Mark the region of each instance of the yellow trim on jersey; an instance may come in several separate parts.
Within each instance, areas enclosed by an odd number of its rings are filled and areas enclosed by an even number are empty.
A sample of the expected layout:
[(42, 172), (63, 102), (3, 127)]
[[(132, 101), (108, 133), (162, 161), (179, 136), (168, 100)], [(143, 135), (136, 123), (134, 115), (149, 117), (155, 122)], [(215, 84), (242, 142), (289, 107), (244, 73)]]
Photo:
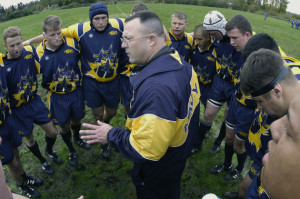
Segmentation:
[(193, 48), (194, 44), (194, 39), (190, 34), (186, 33), (184, 33), (186, 36), (188, 40), (188, 42)]
[[(83, 25), (83, 34), (90, 30), (91, 30), (91, 26), (90, 22), (85, 22)], [(80, 36), (81, 36), (81, 35), (80, 34)]]
[[(120, 25), (118, 20), (116, 19), (109, 19), (109, 24), (113, 25), (111, 26), (115, 28), (116, 28), (120, 30)], [(124, 20), (125, 22), (124, 18), (119, 18), (122, 22), (124, 25)]]
[(169, 54), (174, 58), (182, 65), (182, 62), (179, 54), (178, 51), (173, 52), (175, 53)]
[(32, 46), (28, 45), (24, 46), (24, 48), (28, 51), (33, 52), (33, 50)]
[(283, 59), (292, 61), (294, 63), (288, 63), (286, 64), (293, 65), (299, 65), (300, 61), (292, 57), (286, 56), (282, 56)]
[(50, 109), (51, 104), (51, 100), (49, 99), (51, 99), (52, 91), (50, 90), (48, 90), (47, 95), (47, 101), (49, 109)]
[(3, 58), (5, 57), (5, 54), (0, 54), (0, 66), (4, 67), (4, 62)]
[(172, 42), (171, 41), (169, 34), (169, 32), (166, 36), (164, 33), (165, 37), (165, 41), (166, 45), (170, 46)]
[(74, 24), (70, 26), (67, 28), (62, 29), (62, 34), (68, 37), (70, 37), (75, 38), (78, 42), (79, 38), (78, 31), (78, 25), (80, 24), (76, 23), (78, 24)]
[[(298, 67), (295, 67), (291, 68), (291, 69), (294, 75), (299, 75), (300, 73), (300, 68)], [(300, 63), (296, 64), (300, 66)]]
[(75, 48), (75, 42), (73, 38), (67, 37), (66, 36), (66, 41), (65, 41), (67, 45), (73, 48)]
[(280, 51), (281, 56), (283, 57), (287, 57), (286, 53), (282, 50), (280, 46), (278, 46), (278, 47)]

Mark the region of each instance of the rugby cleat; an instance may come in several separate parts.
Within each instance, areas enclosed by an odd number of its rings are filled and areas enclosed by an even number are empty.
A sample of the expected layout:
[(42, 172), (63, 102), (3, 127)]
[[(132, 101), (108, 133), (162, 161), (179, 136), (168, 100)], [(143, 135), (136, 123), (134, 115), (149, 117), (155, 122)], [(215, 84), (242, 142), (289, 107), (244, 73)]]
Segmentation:
[(92, 147), (90, 145), (80, 138), (75, 138), (73, 137), (74, 142), (81, 147), (85, 149), (89, 149)]
[(77, 157), (76, 152), (69, 152), (69, 164), (74, 167), (78, 165)]
[(27, 185), (34, 186), (39, 186), (43, 184), (43, 180), (38, 178), (34, 178), (31, 176), (26, 176), (25, 182)]
[(19, 186), (21, 188), (22, 192), (22, 194), (28, 197), (29, 198), (39, 198), (41, 196), (39, 192), (27, 185), (16, 185)]
[(214, 153), (218, 152), (219, 148), (220, 150), (220, 145), (214, 143), (209, 152), (213, 154)]
[(111, 152), (109, 147), (108, 144), (102, 144), (101, 147), (101, 154), (104, 159), (109, 159), (111, 155)]
[(239, 170), (235, 169), (227, 173), (224, 177), (225, 180), (233, 180), (238, 178), (238, 177), (244, 169), (241, 171), (237, 171)]
[(218, 164), (220, 165), (216, 165), (208, 170), (211, 171), (209, 172), (216, 174), (221, 173), (223, 171), (228, 171), (232, 168), (232, 164), (230, 167), (226, 168), (223, 164)]
[(54, 174), (54, 170), (46, 160), (43, 164), (42, 162), (42, 170), (49, 175), (53, 175)]
[(56, 163), (59, 164), (63, 163), (62, 162), (61, 158), (55, 153), (57, 152), (51, 151), (52, 152), (47, 151), (47, 149), (46, 147), (45, 154)]
[(229, 191), (224, 193), (224, 198), (227, 199), (239, 199), (238, 192)]

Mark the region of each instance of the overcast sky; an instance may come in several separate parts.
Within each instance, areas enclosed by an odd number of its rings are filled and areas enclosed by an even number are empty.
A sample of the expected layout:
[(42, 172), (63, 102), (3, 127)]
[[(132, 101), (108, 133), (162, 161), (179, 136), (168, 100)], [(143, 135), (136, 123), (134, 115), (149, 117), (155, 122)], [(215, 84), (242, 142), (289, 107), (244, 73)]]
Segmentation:
[[(295, 13), (300, 14), (300, 1), (298, 0), (288, 0), (290, 3), (288, 5), (287, 11)], [(33, 0), (0, 0), (0, 4), (5, 8), (9, 7), (11, 5), (16, 5), (20, 2), (23, 2), (21, 3), (25, 4)]]

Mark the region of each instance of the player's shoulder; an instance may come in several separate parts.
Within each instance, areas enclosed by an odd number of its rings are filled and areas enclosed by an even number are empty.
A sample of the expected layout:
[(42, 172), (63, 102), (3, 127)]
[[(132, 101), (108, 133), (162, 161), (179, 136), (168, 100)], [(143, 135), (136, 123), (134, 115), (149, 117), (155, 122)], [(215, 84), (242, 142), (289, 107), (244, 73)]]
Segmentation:
[(117, 29), (121, 31), (122, 32), (124, 31), (124, 27), (125, 19), (123, 18), (110, 18), (109, 21), (109, 23), (112, 27)]
[(28, 52), (34, 53), (33, 52), (35, 48), (33, 47), (35, 46), (30, 45), (26, 45), (25, 47), (24, 45), (24, 49)]

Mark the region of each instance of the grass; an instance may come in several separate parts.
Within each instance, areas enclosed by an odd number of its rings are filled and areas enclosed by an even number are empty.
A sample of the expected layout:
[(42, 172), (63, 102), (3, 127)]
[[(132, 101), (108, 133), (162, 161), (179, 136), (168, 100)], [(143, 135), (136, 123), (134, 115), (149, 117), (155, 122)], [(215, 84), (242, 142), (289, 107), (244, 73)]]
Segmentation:
[[(130, 175), (133, 163), (123, 158), (120, 154), (113, 151), (111, 160), (107, 161), (101, 158), (99, 145), (93, 145), (91, 150), (86, 150), (76, 147), (79, 158), (79, 166), (76, 168), (70, 167), (67, 160), (68, 156), (68, 151), (66, 146), (59, 136), (54, 147), (54, 148), (64, 161), (62, 165), (56, 165), (50, 161), (55, 170), (55, 174), (51, 176), (44, 174), (38, 161), (29, 151), (24, 144), (20, 147), (20, 153), (24, 168), (28, 174), (44, 179), (44, 185), (36, 189), (42, 194), (42, 198), (76, 198), (83, 194), (86, 199), (132, 199), (136, 198), (134, 186), (131, 182)], [(202, 22), (205, 15), (208, 11), (214, 10), (218, 10), (224, 14), (228, 19), (236, 14), (241, 14), (247, 17), (251, 21), (254, 32), (264, 32), (273, 36), (285, 52), (289, 55), (300, 60), (300, 50), (296, 42), (300, 35), (300, 31), (291, 28), (287, 21), (271, 18), (264, 21), (264, 16), (256, 14), (226, 9), (185, 5), (167, 4), (147, 4), (148, 7), (159, 15), (166, 28), (170, 29), (170, 22), (171, 14), (176, 11), (182, 11), (187, 13), (189, 25), (186, 32), (192, 32), (194, 27)], [(201, 198), (204, 194), (212, 192), (220, 196), (226, 191), (231, 190), (237, 190), (238, 184), (241, 178), (236, 181), (224, 181), (223, 175), (212, 175), (207, 171), (210, 167), (223, 161), (224, 157), (223, 146), (221, 151), (213, 155), (208, 152), (214, 140), (218, 133), (223, 118), (224, 110), (222, 109), (215, 120), (214, 124), (209, 137), (205, 141), (203, 148), (201, 152), (190, 157), (187, 162), (187, 165), (182, 178), (182, 199), (192, 199)], [(45, 17), (51, 14), (60, 16), (63, 22), (63, 26), (66, 27), (74, 23), (83, 22), (88, 20), (88, 7), (50, 11), (5, 22), (0, 24), (0, 31), (10, 26), (20, 26), (25, 40), (42, 33), (42, 23)], [(119, 4), (115, 5), (108, 5), (109, 12), (111, 18), (122, 17), (124, 18), (128, 16), (134, 4)], [(116, 127), (124, 127), (125, 122), (122, 105), (120, 107), (117, 115), (110, 123)], [(42, 153), (45, 147), (44, 132), (37, 126), (34, 131), (36, 140), (38, 141)], [(93, 121), (91, 111), (87, 107), (86, 116), (83, 121), (90, 123)], [(8, 185), (16, 191), (21, 191), (15, 185), (11, 178), (7, 176)], [(46, 93), (40, 86), (39, 91), (44, 100), (46, 101)], [(0, 42), (0, 51), (5, 52), (2, 39)], [(201, 106), (201, 114), (205, 108)], [(234, 157), (234, 165), (237, 165), (236, 160)], [(243, 171), (244, 176), (248, 171)], [(5, 171), (7, 175), (7, 169), (5, 166)], [(249, 167), (249, 161), (246, 166)]]

